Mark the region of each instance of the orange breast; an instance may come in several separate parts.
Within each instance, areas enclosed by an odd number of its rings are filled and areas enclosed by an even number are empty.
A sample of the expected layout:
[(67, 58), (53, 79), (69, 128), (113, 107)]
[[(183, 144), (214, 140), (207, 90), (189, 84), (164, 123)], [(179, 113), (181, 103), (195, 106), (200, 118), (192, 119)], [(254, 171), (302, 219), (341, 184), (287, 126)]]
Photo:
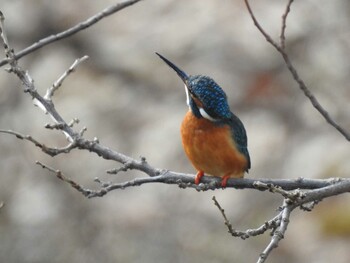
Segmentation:
[(182, 123), (181, 129), (182, 141), (185, 152), (192, 164), (198, 171), (202, 171), (207, 174), (221, 177), (226, 176), (237, 177), (235, 178), (243, 177), (247, 162), (245, 157), (237, 149), (235, 143), (232, 138), (230, 128), (228, 125), (217, 126), (210, 121), (204, 118), (196, 118), (190, 110), (186, 115)]

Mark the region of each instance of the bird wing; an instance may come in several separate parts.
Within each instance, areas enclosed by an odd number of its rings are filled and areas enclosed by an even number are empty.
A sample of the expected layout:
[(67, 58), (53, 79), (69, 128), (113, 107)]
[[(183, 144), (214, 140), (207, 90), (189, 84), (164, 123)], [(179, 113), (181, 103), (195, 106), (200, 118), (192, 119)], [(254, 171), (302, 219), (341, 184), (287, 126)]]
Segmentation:
[(232, 135), (238, 149), (246, 158), (247, 160), (247, 167), (246, 169), (247, 173), (250, 168), (251, 168), (251, 164), (249, 152), (247, 146), (247, 137), (245, 128), (243, 124), (239, 118), (235, 115), (232, 112), (232, 118), (230, 118), (229, 123), (231, 130)]

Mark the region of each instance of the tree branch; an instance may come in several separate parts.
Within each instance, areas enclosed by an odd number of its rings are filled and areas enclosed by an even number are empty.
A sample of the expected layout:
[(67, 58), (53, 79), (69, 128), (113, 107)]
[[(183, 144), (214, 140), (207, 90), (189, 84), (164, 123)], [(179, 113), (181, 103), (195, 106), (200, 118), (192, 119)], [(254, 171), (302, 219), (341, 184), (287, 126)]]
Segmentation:
[[(224, 210), (217, 201), (215, 197), (213, 197), (214, 204), (219, 210), (224, 219), (224, 222), (227, 227), (230, 234), (235, 237), (239, 237), (244, 240), (252, 236), (255, 236), (263, 234), (270, 229), (272, 230), (272, 238), (267, 246), (260, 255), (257, 263), (264, 263), (274, 248), (277, 248), (280, 241), (284, 238), (290, 219), (291, 214), (294, 209), (298, 207), (302, 210), (307, 211), (311, 211), (314, 207), (317, 204), (325, 198), (336, 195), (350, 192), (350, 180), (334, 182), (334, 184), (317, 189), (311, 190), (306, 190), (302, 191), (298, 189), (293, 191), (289, 191), (281, 190), (278, 186), (274, 185), (265, 184), (261, 182), (256, 182), (255, 185), (258, 185), (259, 189), (263, 188), (268, 189), (272, 192), (280, 194), (284, 197), (283, 204), (280, 209), (280, 211), (276, 216), (269, 220), (259, 227), (255, 229), (250, 229), (243, 231), (235, 230), (229, 220), (228, 220)], [(309, 207), (305, 205), (310, 204)]]
[(293, 2), (293, 0), (289, 0), (287, 4), (286, 9), (283, 15), (282, 16), (282, 23), (280, 37), (280, 45), (283, 50), (285, 50), (285, 37), (286, 23), (287, 17), (290, 12), (291, 5)]
[(68, 144), (66, 147), (60, 148), (55, 147), (55, 148), (48, 147), (41, 143), (30, 135), (24, 135), (20, 133), (10, 130), (4, 130), (0, 129), (0, 133), (4, 133), (13, 135), (22, 140), (26, 140), (33, 143), (34, 145), (38, 147), (45, 153), (51, 156), (52, 157), (58, 155), (62, 153), (68, 153), (73, 149), (77, 147), (76, 143), (74, 141)]
[(260, 235), (265, 233), (268, 229), (274, 230), (279, 224), (280, 217), (280, 213), (269, 221), (264, 222), (264, 224), (259, 227), (255, 229), (250, 229), (243, 231), (235, 230), (229, 220), (228, 220), (224, 210), (216, 199), (214, 195), (212, 199), (214, 201), (214, 205), (218, 208), (221, 213), (222, 217), (224, 218), (224, 222), (228, 229), (228, 231), (231, 235), (235, 237), (239, 237), (244, 240), (254, 236)]
[[(123, 2), (115, 4), (111, 6), (104, 9), (98, 13), (70, 28), (54, 35), (49, 36), (38, 41), (34, 43), (30, 46), (22, 50), (15, 54), (14, 53), (14, 58), (17, 60), (24, 56), (25, 56), (47, 45), (60, 40), (71, 36), (93, 25), (98, 22), (102, 19), (115, 13), (119, 11), (136, 3), (142, 0), (128, 0)], [(7, 58), (0, 61), (0, 67), (4, 65), (9, 63), (10, 60)]]
[(296, 206), (292, 203), (290, 204), (287, 199), (284, 199), (282, 207), (282, 210), (278, 216), (278, 218), (279, 226), (273, 231), (273, 235), (269, 244), (268, 245), (260, 255), (259, 259), (258, 259), (257, 263), (264, 263), (269, 255), (273, 249), (277, 248), (280, 241), (283, 239), (289, 223), (290, 221), (290, 217), (291, 213), (295, 208)]
[(83, 62), (89, 58), (86, 54), (85, 56), (75, 60), (73, 64), (71, 65), (69, 69), (65, 71), (59, 79), (48, 89), (47, 88), (47, 92), (44, 97), (44, 98), (48, 100), (51, 100), (53, 95), (54, 95), (54, 92), (59, 89), (63, 82), (70, 74), (74, 72), (79, 65), (79, 64)]
[(284, 45), (285, 39), (284, 39), (286, 24), (286, 19), (288, 14), (290, 10), (290, 7), (293, 1), (289, 0), (286, 10), (282, 18), (281, 41), (281, 45), (279, 45), (273, 40), (269, 34), (265, 31), (257, 20), (251, 8), (248, 0), (244, 0), (247, 7), (249, 13), (255, 25), (260, 32), (265, 38), (267, 42), (271, 44), (282, 56), (288, 69), (292, 76), (294, 80), (298, 83), (300, 90), (302, 90), (304, 94), (310, 101), (313, 106), (323, 117), (323, 118), (349, 141), (350, 141), (350, 133), (334, 121), (327, 111), (325, 110), (300, 77), (296, 69), (293, 65), (288, 55), (284, 49), (285, 43)]
[[(172, 185), (176, 185), (182, 188), (192, 188), (198, 191), (205, 191), (209, 190), (222, 189), (221, 182), (221, 178), (209, 176), (203, 177), (200, 184), (196, 185), (194, 182), (194, 175), (179, 173), (171, 171), (151, 168), (158, 172), (158, 175), (138, 178), (120, 183), (112, 183), (102, 184), (101, 189), (95, 190), (88, 189), (79, 183), (70, 179), (59, 170), (47, 166), (36, 160), (37, 164), (55, 174), (60, 179), (68, 183), (88, 198), (101, 197), (114, 190), (154, 183), (162, 183)], [(226, 186), (229, 188), (244, 189), (257, 189), (256, 184), (268, 184), (272, 185), (271, 181), (276, 184), (274, 187), (278, 187), (286, 189), (290, 189), (294, 190), (293, 186), (298, 186), (297, 189), (314, 189), (313, 187), (317, 186), (317, 190), (337, 185), (336, 189), (341, 193), (350, 191), (350, 179), (344, 179), (340, 180), (336, 179), (328, 179), (324, 180), (314, 179), (305, 179), (301, 180), (283, 179), (278, 180), (266, 179), (247, 179), (229, 179), (230, 185)], [(127, 165), (131, 169), (142, 170), (134, 167), (138, 161), (134, 160), (134, 162)], [(338, 189), (340, 182), (348, 184), (346, 188)], [(307, 201), (300, 202), (300, 205), (306, 203), (311, 202), (307, 199), (300, 199)], [(316, 200), (322, 199), (322, 195), (318, 195)], [(241, 234), (236, 234), (230, 233), (235, 236), (239, 236), (243, 238)], [(258, 190), (264, 191), (265, 189), (259, 188)], [(268, 225), (274, 225), (271, 221)], [(256, 235), (258, 234), (250, 234), (250, 236)], [(95, 180), (100, 181), (96, 177)], [(219, 209), (221, 208), (216, 204)], [(213, 199), (215, 203), (215, 197)]]

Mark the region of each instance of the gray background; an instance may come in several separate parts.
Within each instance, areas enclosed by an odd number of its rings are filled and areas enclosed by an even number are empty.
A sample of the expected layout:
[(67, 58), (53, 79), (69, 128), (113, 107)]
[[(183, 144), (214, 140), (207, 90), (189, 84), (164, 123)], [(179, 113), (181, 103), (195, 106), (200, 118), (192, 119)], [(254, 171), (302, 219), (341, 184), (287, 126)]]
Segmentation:
[[(53, 99), (57, 108), (67, 120), (76, 117), (82, 122), (76, 127), (87, 126), (86, 138), (98, 137), (102, 144), (136, 158), (142, 154), (155, 167), (190, 173), (195, 172), (183, 153), (179, 131), (180, 124), (187, 109), (183, 85), (178, 78), (153, 52), (157, 50), (190, 74), (204, 74), (213, 77), (227, 92), (231, 108), (243, 121), (247, 130), (252, 163), (250, 178), (320, 178), (349, 176), (350, 170), (350, 148), (345, 139), (323, 120), (293, 81), (280, 57), (255, 28), (242, 1), (195, 0), (191, 1), (161, 0), (143, 1), (108, 18), (72, 37), (46, 47), (20, 60), (20, 65), (29, 70), (39, 91), (43, 93), (78, 57), (88, 54), (91, 58), (66, 80)], [(225, 209), (234, 227), (240, 229), (257, 227), (275, 214), (275, 210), (282, 202), (278, 195), (248, 190), (242, 191), (230, 189), (199, 193), (191, 189), (182, 190), (174, 186), (150, 185), (113, 192), (102, 198), (89, 200), (33, 163), (38, 160), (61, 170), (68, 176), (88, 187), (98, 187), (93, 178), (119, 182), (144, 175), (138, 172), (121, 173), (116, 176), (107, 175), (104, 171), (119, 166), (114, 162), (102, 160), (93, 154), (76, 150), (69, 154), (51, 158), (29, 143), (0, 133), (0, 200), (6, 203), (0, 211), (0, 262), (254, 262), (269, 240), (267, 235), (243, 241), (228, 234), (222, 218), (211, 199), (214, 194)], [(350, 2), (346, 0), (332, 1), (295, 1), (288, 21), (287, 34), (287, 49), (300, 74), (312, 91), (335, 119), (349, 130), (350, 126), (349, 86)], [(312, 213), (293, 212), (287, 235), (270, 257), (268, 262), (327, 262), (342, 263), (349, 262), (350, 212), (348, 195), (323, 201)], [(17, 51), (48, 35), (60, 32), (98, 12), (116, 1), (77, 1), (1, 0), (0, 8), (5, 15), (9, 41)], [(63, 134), (42, 128), (50, 119), (32, 105), (31, 99), (21, 91), (20, 83), (16, 77), (5, 72), (0, 70), (0, 128), (13, 130), (32, 135), (49, 146), (64, 146), (66, 142)], [(285, 1), (251, 1), (260, 23), (278, 40), (281, 15), (285, 7)]]

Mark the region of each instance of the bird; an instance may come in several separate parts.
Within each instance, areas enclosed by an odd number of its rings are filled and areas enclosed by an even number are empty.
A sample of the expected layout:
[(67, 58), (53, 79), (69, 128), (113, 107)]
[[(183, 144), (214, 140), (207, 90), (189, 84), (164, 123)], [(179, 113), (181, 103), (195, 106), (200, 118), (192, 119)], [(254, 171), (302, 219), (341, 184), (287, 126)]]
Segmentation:
[(243, 178), (245, 172), (248, 172), (251, 167), (250, 155), (247, 146), (247, 135), (246, 130), (241, 120), (231, 111), (227, 100), (227, 96), (223, 89), (210, 77), (202, 75), (189, 75), (182, 70), (169, 60), (160, 54), (155, 52), (168, 66), (174, 70), (183, 82), (185, 86), (186, 100), (189, 109), (184, 118), (181, 125), (181, 129), (182, 144), (185, 152), (188, 158), (197, 172), (194, 182), (197, 186), (204, 175), (221, 177), (221, 187), (225, 189), (229, 178)]

